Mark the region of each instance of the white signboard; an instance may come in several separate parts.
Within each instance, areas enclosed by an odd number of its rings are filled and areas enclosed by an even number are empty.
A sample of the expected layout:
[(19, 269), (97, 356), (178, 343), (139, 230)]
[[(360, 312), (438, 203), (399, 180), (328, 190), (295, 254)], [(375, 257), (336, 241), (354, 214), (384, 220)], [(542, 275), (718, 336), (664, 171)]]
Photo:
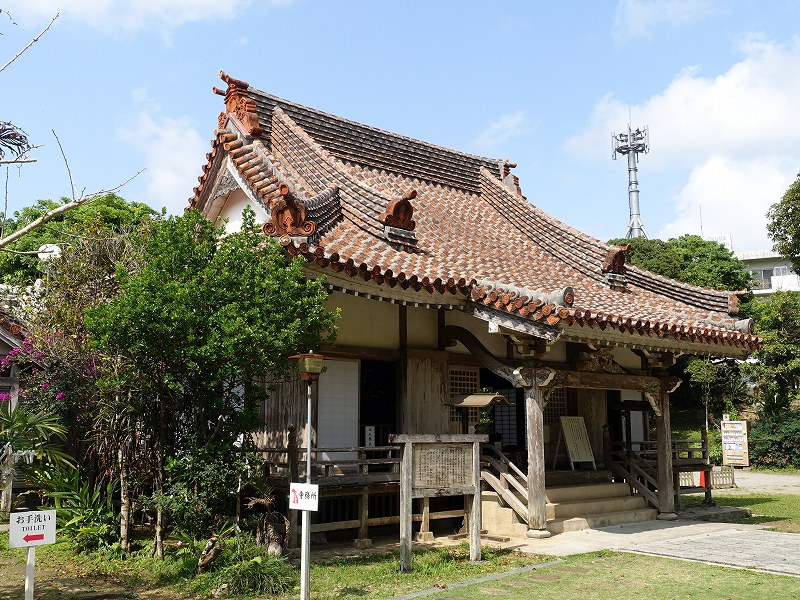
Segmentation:
[(590, 462), (595, 463), (585, 423), (584, 418), (579, 416), (562, 416), (560, 419), (564, 438), (567, 448), (570, 462)]
[(10, 513), (9, 548), (26, 548), (34, 546), (55, 543), (56, 531), (56, 511), (52, 510), (38, 511)]
[(318, 511), (319, 487), (317, 484), (297, 483), (290, 483), (289, 508), (295, 510)]

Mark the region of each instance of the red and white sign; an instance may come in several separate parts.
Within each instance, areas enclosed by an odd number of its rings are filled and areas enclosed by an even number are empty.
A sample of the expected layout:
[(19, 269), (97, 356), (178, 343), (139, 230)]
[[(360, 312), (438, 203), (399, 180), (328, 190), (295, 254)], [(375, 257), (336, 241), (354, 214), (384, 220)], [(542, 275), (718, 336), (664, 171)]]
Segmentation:
[(289, 508), (295, 510), (318, 511), (319, 489), (318, 484), (296, 483), (290, 483), (289, 504)]
[(55, 543), (56, 531), (56, 511), (51, 509), (46, 511), (37, 511), (10, 513), (9, 542), (9, 548), (28, 547)]

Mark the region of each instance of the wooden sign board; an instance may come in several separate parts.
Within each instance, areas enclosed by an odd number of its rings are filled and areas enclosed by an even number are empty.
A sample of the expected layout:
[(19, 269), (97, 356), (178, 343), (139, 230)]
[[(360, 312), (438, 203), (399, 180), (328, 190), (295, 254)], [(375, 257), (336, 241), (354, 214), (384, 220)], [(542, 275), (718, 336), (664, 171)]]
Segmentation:
[(424, 498), (461, 495), (465, 495), (465, 513), (470, 545), (470, 560), (476, 562), (480, 560), (481, 552), (480, 534), (481, 530), (480, 467), (480, 444), (488, 441), (488, 435), (395, 434), (389, 437), (389, 442), (402, 444), (400, 474), (400, 571), (406, 573), (412, 571), (412, 498)]
[(570, 462), (574, 470), (574, 462), (591, 462), (594, 468), (596, 468), (595, 462), (586, 427), (584, 418), (579, 416), (561, 416), (560, 420), (562, 428), (562, 433), (567, 449)]
[[(426, 494), (422, 491), (431, 489), (442, 490), (442, 495), (452, 495), (464, 493), (464, 488), (470, 487), (470, 493), (475, 493), (472, 461), (473, 461), (472, 443), (451, 443), (447, 444), (417, 444), (413, 445), (412, 466), (412, 489), (415, 497)], [(446, 490), (454, 489), (454, 493), (448, 494)]]
[(728, 466), (749, 466), (749, 453), (748, 442), (747, 421), (723, 421), (721, 427), (721, 436), (723, 460), (723, 465)]

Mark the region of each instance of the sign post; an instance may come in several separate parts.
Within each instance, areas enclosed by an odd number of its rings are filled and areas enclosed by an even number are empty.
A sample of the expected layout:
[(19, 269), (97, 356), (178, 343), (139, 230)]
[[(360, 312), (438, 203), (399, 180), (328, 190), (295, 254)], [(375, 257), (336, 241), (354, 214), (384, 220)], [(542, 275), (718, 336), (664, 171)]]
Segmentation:
[(56, 510), (36, 511), (10, 513), (9, 542), (9, 548), (27, 548), (24, 600), (33, 600), (34, 596), (35, 562), (35, 549), (37, 545), (51, 544), (55, 543), (56, 531)]

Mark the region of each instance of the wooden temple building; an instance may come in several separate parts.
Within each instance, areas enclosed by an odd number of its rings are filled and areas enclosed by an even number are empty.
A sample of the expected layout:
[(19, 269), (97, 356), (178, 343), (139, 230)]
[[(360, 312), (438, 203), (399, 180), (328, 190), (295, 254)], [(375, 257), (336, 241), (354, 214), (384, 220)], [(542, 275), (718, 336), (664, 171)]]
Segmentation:
[[(325, 277), (330, 306), (342, 309), (337, 343), (321, 349), (327, 368), (314, 388), (313, 431), (305, 431), (305, 389), (300, 382), (280, 385), (264, 408), (264, 428), (257, 441), (274, 462), (276, 478), (303, 474), (302, 439), (311, 434), (314, 445), (314, 477), (322, 487), (323, 508), (313, 521), (316, 532), (353, 527), (364, 540), (370, 526), (397, 523), (397, 448), (388, 442), (390, 434), (451, 434), (490, 428), (483, 468), (484, 529), (501, 534), (543, 536), (569, 528), (570, 522), (611, 523), (615, 512), (630, 520), (674, 513), (679, 471), (710, 468), (702, 447), (671, 439), (670, 394), (680, 382), (667, 372), (680, 354), (743, 358), (760, 345), (749, 320), (738, 319), (737, 293), (696, 288), (625, 264), (624, 248), (611, 246), (567, 226), (527, 201), (508, 160), (479, 157), (381, 130), (281, 99), (221, 73), (226, 89), (213, 89), (225, 99), (210, 152), (190, 204), (212, 220), (236, 230), (244, 207), (251, 206), (266, 235), (278, 239), (288, 256), (305, 256), (308, 277)], [(459, 513), (426, 498), (414, 512), (425, 534), (432, 519)], [(572, 498), (566, 491), (576, 483), (557, 475), (574, 469), (588, 478), (579, 483), (589, 493)], [(592, 460), (565, 452), (577, 438)], [(563, 430), (575, 424), (578, 433)]]

